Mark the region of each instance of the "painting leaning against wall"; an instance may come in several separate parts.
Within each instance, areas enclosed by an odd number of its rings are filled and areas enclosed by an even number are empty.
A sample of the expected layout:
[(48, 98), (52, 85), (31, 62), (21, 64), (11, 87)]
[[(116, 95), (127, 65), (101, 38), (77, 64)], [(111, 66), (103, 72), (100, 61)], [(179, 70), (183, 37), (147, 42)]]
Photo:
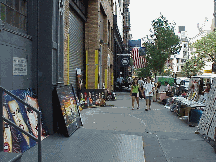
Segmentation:
[[(3, 113), (4, 117), (10, 120), (16, 124), (18, 126), (29, 133), (33, 135), (37, 138), (38, 136), (38, 128), (37, 113), (13, 98), (9, 95), (5, 93), (3, 93)], [(17, 153), (22, 152), (22, 153), (34, 146), (36, 145), (36, 141), (29, 137), (23, 133), (22, 134), (19, 130), (5, 122), (4, 123), (4, 152), (13, 152)], [(23, 90), (19, 89), (20, 90), (10, 90), (10, 92), (24, 101), (35, 108), (39, 110), (38, 102), (36, 96), (34, 94), (32, 89)], [(43, 118), (41, 118), (42, 124), (41, 123), (42, 135), (42, 140), (47, 137), (47, 131), (45, 127), (43, 122)]]

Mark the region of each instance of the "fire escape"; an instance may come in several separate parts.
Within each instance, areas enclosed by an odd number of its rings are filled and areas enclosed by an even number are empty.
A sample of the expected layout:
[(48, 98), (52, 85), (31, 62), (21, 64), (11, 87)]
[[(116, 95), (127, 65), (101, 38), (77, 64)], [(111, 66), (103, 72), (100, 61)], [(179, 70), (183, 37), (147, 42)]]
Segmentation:
[(124, 13), (123, 11), (124, 15), (123, 30), (124, 35), (123, 36), (123, 42), (125, 46), (125, 52), (128, 53), (129, 53), (128, 42), (129, 38), (130, 39), (129, 35), (130, 27), (130, 15), (129, 8), (130, 0), (124, 0), (124, 4), (123, 2), (124, 8)]

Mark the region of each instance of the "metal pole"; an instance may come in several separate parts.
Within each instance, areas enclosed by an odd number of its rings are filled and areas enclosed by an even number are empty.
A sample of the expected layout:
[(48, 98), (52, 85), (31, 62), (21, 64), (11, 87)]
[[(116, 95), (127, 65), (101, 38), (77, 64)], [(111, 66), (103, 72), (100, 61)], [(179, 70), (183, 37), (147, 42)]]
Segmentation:
[(188, 37), (188, 60), (189, 58), (189, 41), (190, 39)]
[(216, 24), (216, 0), (214, 0), (214, 14), (213, 12), (214, 18), (214, 30), (215, 32)]
[(3, 113), (3, 99), (2, 101), (3, 95), (3, 91), (1, 87), (0, 88), (0, 151), (3, 151), (4, 149), (4, 143), (3, 128), (3, 117), (2, 119)]
[[(213, 13), (214, 17), (214, 33), (216, 29), (216, 0), (214, 0), (214, 15)], [(214, 64), (216, 61), (216, 52), (215, 54), (214, 57), (215, 55), (214, 60)]]
[(41, 111), (39, 111), (38, 116), (38, 162), (42, 162), (42, 157), (41, 142), (41, 128), (42, 130), (41, 125)]
[[(39, 54), (39, 0), (37, 0), (37, 95), (39, 95), (38, 89), (39, 85), (39, 60), (38, 62)], [(41, 129), (40, 124), (41, 116), (39, 111), (38, 116), (38, 162), (42, 162), (41, 149)]]
[(102, 74), (102, 59), (103, 47), (104, 46), (100, 45), (100, 55), (99, 53), (100, 59), (100, 64), (99, 62), (100, 66), (99, 67), (100, 75), (99, 88), (102, 89), (102, 77), (103, 79)]

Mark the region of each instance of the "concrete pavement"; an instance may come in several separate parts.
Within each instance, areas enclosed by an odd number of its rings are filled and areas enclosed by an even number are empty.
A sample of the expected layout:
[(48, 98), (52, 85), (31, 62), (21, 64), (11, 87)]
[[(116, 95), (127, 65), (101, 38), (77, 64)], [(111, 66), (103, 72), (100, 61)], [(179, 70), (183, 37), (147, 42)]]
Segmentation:
[[(152, 101), (152, 110), (148, 111), (144, 111), (145, 105), (145, 101), (140, 99), (140, 110), (131, 110), (131, 97), (129, 96), (129, 92), (117, 92), (117, 101), (106, 101), (107, 105), (115, 105), (112, 107), (104, 107), (84, 109), (81, 113), (83, 127), (78, 129), (72, 136), (67, 138), (58, 134), (50, 136), (42, 142), (42, 152), (43, 161), (93, 161), (113, 161), (164, 162), (166, 161), (181, 162), (204, 162), (202, 161), (211, 162), (216, 161), (216, 156), (212, 147), (203, 139), (198, 135), (194, 134), (196, 127), (190, 127), (162, 105)], [(22, 161), (24, 162), (37, 161), (37, 147), (34, 147), (23, 154)]]

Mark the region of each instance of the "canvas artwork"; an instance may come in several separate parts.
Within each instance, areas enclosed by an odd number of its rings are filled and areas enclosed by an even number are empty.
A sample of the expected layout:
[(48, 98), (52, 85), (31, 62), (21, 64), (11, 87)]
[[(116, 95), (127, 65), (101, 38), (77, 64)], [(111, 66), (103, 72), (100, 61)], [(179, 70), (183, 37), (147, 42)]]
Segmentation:
[(67, 131), (67, 135), (69, 136), (73, 132), (80, 126), (79, 120), (80, 118), (78, 109), (78, 105), (76, 100), (76, 96), (73, 91), (71, 84), (69, 87), (69, 85), (67, 86), (58, 86), (57, 88), (57, 92), (61, 108), (61, 110), (64, 120)]
[[(18, 126), (29, 133), (33, 135), (37, 138), (38, 136), (38, 128), (37, 113), (32, 110), (26, 106), (17, 101), (12, 97), (5, 93), (3, 95), (3, 113), (4, 117), (10, 120), (16, 124)], [(16, 128), (12, 126), (5, 122), (4, 123), (4, 152), (24, 152), (30, 148), (36, 145), (36, 141), (29, 137), (23, 133), (22, 133)], [(30, 105), (39, 110), (39, 108), (37, 100), (31, 89), (27, 89), (29, 90), (10, 90), (10, 92), (26, 102)], [(44, 129), (43, 121), (41, 125), (42, 133), (42, 141), (47, 135), (45, 127)]]

